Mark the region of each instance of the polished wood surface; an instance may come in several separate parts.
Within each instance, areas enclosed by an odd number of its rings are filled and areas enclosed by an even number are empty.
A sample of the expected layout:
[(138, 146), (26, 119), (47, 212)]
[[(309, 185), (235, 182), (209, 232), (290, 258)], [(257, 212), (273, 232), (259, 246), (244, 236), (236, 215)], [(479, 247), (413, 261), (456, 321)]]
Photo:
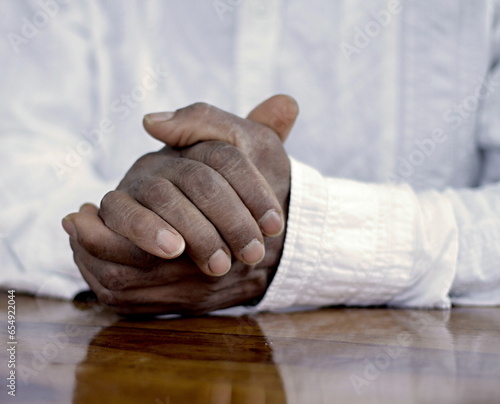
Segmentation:
[[(262, 314), (240, 317), (216, 316), (135, 321), (122, 319), (97, 304), (79, 304), (17, 295), (16, 397), (7, 396), (5, 381), (8, 374), (6, 350), (2, 349), (0, 374), (2, 378), (0, 403), (149, 403), (153, 404), (202, 403), (444, 403), (500, 403), (500, 308), (456, 308), (450, 311), (422, 311), (379, 309), (334, 308), (307, 312), (280, 314)], [(7, 295), (2, 294), (2, 327), (0, 334), (7, 342)]]

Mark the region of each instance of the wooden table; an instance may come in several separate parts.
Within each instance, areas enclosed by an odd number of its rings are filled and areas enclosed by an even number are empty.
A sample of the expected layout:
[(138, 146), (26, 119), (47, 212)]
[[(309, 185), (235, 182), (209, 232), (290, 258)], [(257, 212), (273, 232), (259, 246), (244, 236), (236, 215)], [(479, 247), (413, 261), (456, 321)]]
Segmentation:
[[(333, 308), (307, 312), (282, 314), (263, 314), (239, 317), (220, 316), (133, 321), (122, 319), (97, 304), (76, 305), (72, 303), (17, 295), (16, 300), (16, 397), (7, 396), (6, 386), (8, 351), (1, 349), (1, 403), (149, 403), (153, 404), (244, 403), (500, 403), (500, 308), (457, 308), (450, 311), (425, 311)], [(7, 294), (0, 294), (2, 301), (2, 338), (8, 343), (6, 320)]]

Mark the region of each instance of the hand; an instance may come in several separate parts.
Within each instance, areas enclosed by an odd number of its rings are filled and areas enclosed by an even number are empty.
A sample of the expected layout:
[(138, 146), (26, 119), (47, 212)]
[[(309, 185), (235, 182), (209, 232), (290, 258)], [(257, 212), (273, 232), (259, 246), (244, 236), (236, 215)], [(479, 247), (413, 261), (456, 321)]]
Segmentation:
[[(144, 252), (127, 240), (113, 232), (103, 224), (102, 220), (98, 215), (98, 208), (90, 204), (84, 204), (78, 213), (72, 214), (69, 219), (76, 229), (69, 240), (74, 253), (74, 258), (84, 279), (95, 293), (100, 302), (107, 305), (119, 314), (126, 315), (180, 314), (187, 315), (202, 315), (214, 310), (242, 304), (249, 304), (265, 292), (269, 276), (279, 257), (268, 253), (263, 261), (256, 267), (234, 261), (230, 272), (220, 277), (212, 277), (200, 272), (195, 263), (185, 254), (176, 259), (168, 260), (160, 259)], [(136, 265), (125, 265), (99, 258), (88, 251), (105, 256), (111, 253), (111, 249), (115, 249), (111, 254), (123, 253), (123, 260), (128, 260)]]
[[(175, 260), (167, 261), (161, 260), (136, 247), (132, 242), (109, 229), (97, 214), (97, 208), (86, 204), (80, 213), (69, 215), (62, 224), (70, 235), (76, 261), (84, 277), (101, 301), (111, 306), (121, 314), (161, 313), (202, 314), (216, 309), (249, 302), (263, 295), (280, 259), (284, 236), (266, 240), (266, 257), (258, 266), (253, 268), (237, 262), (233, 264), (231, 272), (220, 278), (212, 278), (200, 273), (196, 275), (192, 271), (194, 265), (185, 255)], [(285, 153), (275, 137), (270, 137), (268, 142), (257, 134), (252, 140), (265, 150), (262, 156), (251, 148), (253, 142), (240, 138), (248, 135), (244, 132), (226, 131), (235, 138), (229, 139), (249, 153), (256, 162), (261, 173), (271, 181), (286, 215), (288, 188), (288, 164), (283, 173), (287, 181), (280, 181), (279, 170), (272, 170), (273, 162), (280, 161), (279, 155)], [(295, 119), (297, 108), (295, 102), (289, 98), (277, 96), (260, 105), (250, 114), (249, 118), (275, 128), (281, 139), (286, 137)], [(161, 123), (153, 131), (159, 139), (166, 133), (172, 143), (175, 139), (171, 132), (161, 130)], [(196, 137), (204, 132), (191, 131), (191, 141), (204, 140)], [(226, 113), (216, 110), (222, 123), (229, 124), (222, 119)], [(259, 127), (260, 134), (269, 133), (269, 129)], [(265, 155), (275, 158), (266, 161)], [(276, 111), (281, 112), (281, 117), (276, 115)], [(151, 130), (151, 125), (146, 124), (147, 128)], [(187, 128), (179, 124), (179, 128)]]
[[(249, 264), (257, 264), (264, 256), (263, 234), (272, 237), (279, 236), (284, 228), (283, 205), (288, 194), (288, 177), (283, 175), (288, 168), (288, 159), (285, 153), (274, 156), (265, 156), (263, 150), (270, 149), (268, 142), (278, 144), (279, 140), (269, 129), (257, 123), (241, 119), (205, 104), (196, 104), (178, 111), (169, 121), (165, 121), (164, 114), (153, 114), (146, 118), (145, 126), (154, 136), (173, 146), (183, 146), (203, 140), (220, 139), (232, 143), (236, 148), (221, 142), (203, 142), (181, 151), (168, 148), (144, 156), (135, 163), (115, 191), (108, 193), (101, 203), (100, 215), (108, 227), (127, 238), (143, 250), (162, 258), (174, 258), (180, 255), (186, 246), (187, 252), (202, 271), (209, 275), (221, 275), (227, 272), (231, 265), (231, 252), (239, 261)], [(269, 167), (278, 164), (285, 168), (279, 172), (286, 185), (280, 201), (262, 174), (272, 178), (275, 174)], [(252, 113), (254, 117), (265, 118), (259, 110), (268, 112), (269, 105), (281, 99), (288, 103), (293, 101), (282, 96), (270, 100)], [(291, 127), (290, 123), (281, 127), (278, 133), (283, 137)], [(276, 187), (282, 185), (273, 178)], [(161, 118), (156, 124), (152, 118)]]

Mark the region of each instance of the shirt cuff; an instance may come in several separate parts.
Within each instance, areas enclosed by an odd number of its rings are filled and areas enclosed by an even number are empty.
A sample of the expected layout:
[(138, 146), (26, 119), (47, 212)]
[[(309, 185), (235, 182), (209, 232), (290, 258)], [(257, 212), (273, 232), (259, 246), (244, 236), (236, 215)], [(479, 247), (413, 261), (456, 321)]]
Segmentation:
[(317, 171), (306, 166), (291, 158), (291, 184), (289, 208), (284, 248), (280, 264), (274, 278), (261, 302), (256, 306), (256, 310), (276, 310), (295, 305), (298, 299), (298, 295), (316, 265), (316, 261), (322, 234), (325, 217), (327, 197), (327, 188), (320, 186), (321, 176)]
[[(322, 177), (320, 173), (308, 166), (291, 159), (291, 193), (286, 236), (282, 258), (276, 274), (264, 297), (255, 310), (278, 310), (292, 306), (357, 305), (361, 306), (389, 304), (404, 307), (424, 307), (445, 308), (450, 306), (448, 294), (454, 274), (456, 259), (456, 234), (448, 234), (448, 229), (455, 229), (449, 203), (437, 194), (417, 196), (408, 185), (372, 184), (348, 180)], [(438, 285), (432, 285), (437, 278), (439, 272)], [(422, 213), (423, 207), (431, 212)], [(438, 226), (430, 225), (436, 220)]]

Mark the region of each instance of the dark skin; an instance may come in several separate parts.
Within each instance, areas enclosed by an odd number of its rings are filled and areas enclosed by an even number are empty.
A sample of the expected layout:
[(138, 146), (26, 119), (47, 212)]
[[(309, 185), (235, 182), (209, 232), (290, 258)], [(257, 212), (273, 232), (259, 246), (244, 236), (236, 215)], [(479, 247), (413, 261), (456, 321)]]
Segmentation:
[[(63, 226), (68, 233), (75, 260), (83, 276), (100, 301), (123, 315), (162, 314), (169, 313), (199, 315), (218, 309), (254, 302), (262, 297), (274, 275), (282, 255), (288, 206), (290, 177), (289, 160), (282, 144), (292, 127), (298, 111), (296, 102), (288, 96), (276, 96), (257, 106), (245, 120), (205, 104), (198, 104), (179, 110), (168, 121), (155, 114), (151, 119), (145, 119), (145, 128), (153, 136), (171, 146), (142, 157), (133, 165), (116, 190), (106, 195), (100, 208), (87, 204), (63, 220)], [(168, 242), (159, 247), (158, 234), (166, 230), (174, 235), (162, 239)]]

